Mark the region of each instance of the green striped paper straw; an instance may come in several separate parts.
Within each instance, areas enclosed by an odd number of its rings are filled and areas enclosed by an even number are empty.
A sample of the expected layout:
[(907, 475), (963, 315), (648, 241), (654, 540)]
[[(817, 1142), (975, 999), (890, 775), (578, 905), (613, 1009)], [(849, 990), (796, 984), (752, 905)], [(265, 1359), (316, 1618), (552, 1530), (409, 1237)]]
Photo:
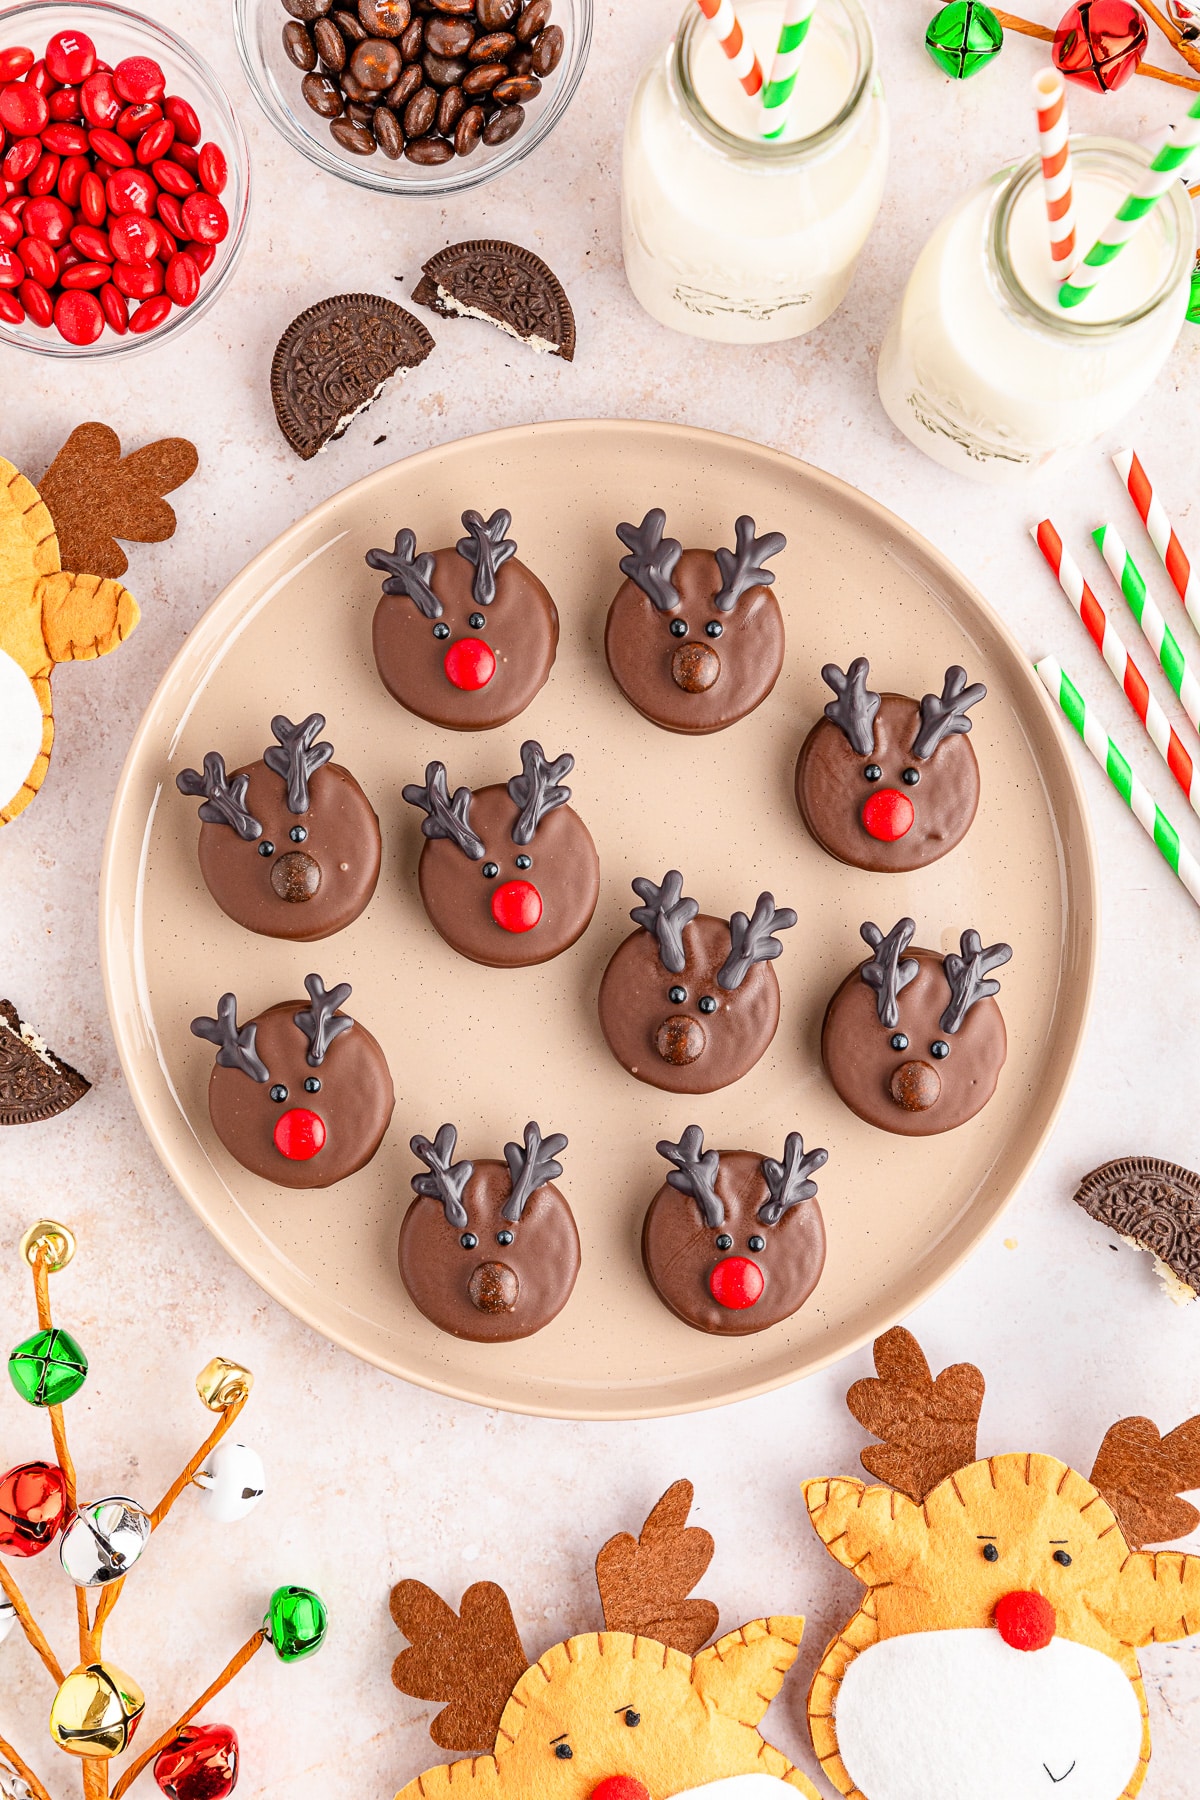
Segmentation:
[(762, 137), (768, 140), (779, 138), (785, 130), (787, 106), (795, 86), (800, 59), (817, 0), (787, 0), (775, 55), (762, 96)]
[(1181, 647), (1149, 593), (1143, 576), (1114, 528), (1107, 524), (1093, 531), (1092, 536), (1142, 632), (1151, 647), (1193, 727), (1200, 732), (1200, 684)]
[(1065, 308), (1077, 306), (1092, 292), (1104, 267), (1115, 259), (1157, 203), (1186, 172), (1200, 144), (1200, 95), (1197, 95), (1178, 129), (1167, 133), (1141, 183), (1125, 198), (1111, 222), (1058, 291), (1059, 304)]
[(1044, 685), (1096, 762), (1105, 770), (1113, 786), (1195, 902), (1200, 906), (1200, 865), (1181, 843), (1178, 831), (1132, 771), (1127, 758), (1054, 657), (1045, 657), (1036, 662), (1035, 668)]

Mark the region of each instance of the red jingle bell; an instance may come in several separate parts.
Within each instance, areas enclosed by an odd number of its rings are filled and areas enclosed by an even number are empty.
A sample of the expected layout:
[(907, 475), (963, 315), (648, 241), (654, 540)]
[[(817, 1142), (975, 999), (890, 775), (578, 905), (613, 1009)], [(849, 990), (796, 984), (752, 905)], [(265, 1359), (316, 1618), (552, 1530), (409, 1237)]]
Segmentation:
[(12, 1468), (0, 1478), (0, 1553), (17, 1558), (26, 1558), (39, 1554), (51, 1545), (64, 1525), (67, 1505), (65, 1476), (58, 1466), (42, 1462), (32, 1462)]
[(1132, 0), (1080, 0), (1064, 15), (1057, 28), (1052, 49), (1053, 62), (1065, 77), (1096, 92), (1111, 92), (1123, 85), (1136, 71), (1146, 51), (1148, 38), (1146, 20)]
[(239, 1766), (238, 1739), (232, 1727), (222, 1724), (184, 1726), (154, 1760), (153, 1773), (160, 1790), (171, 1800), (223, 1800), (236, 1788)]

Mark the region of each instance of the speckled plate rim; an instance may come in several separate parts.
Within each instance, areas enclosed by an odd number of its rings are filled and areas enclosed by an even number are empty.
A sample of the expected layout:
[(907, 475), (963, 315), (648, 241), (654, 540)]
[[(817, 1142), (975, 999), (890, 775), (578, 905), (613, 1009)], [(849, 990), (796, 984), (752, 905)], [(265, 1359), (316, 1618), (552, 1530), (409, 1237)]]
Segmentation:
[[(106, 1000), (119, 1058), (144, 1129), (173, 1183), (229, 1255), (265, 1292), (320, 1335), (387, 1372), (445, 1396), (500, 1410), (577, 1420), (617, 1421), (693, 1413), (755, 1397), (839, 1362), (916, 1309), (967, 1260), (1024, 1184), (1054, 1128), (1078, 1061), (1095, 988), (1098, 960), (1100, 889), (1095, 843), (1084, 792), (1059, 724), (1030, 661), (998, 614), (946, 556), (889, 509), (842, 480), (782, 451), (728, 434), (671, 423), (583, 418), (523, 425), (453, 440), (374, 471), (329, 498), (266, 546), (231, 581), (194, 626), (165, 672), (134, 734), (114, 796), (103, 851), (100, 881), (100, 957)], [(1053, 817), (1075, 951), (1058, 1029), (1072, 1041), (1059, 1047), (1057, 1091), (1010, 1184), (989, 1201), (974, 1200), (975, 1222), (937, 1267), (927, 1267), (912, 1291), (881, 1305), (878, 1318), (817, 1353), (799, 1355), (795, 1368), (663, 1405), (600, 1404), (581, 1410), (568, 1389), (559, 1404), (502, 1397), (455, 1378), (451, 1370), (405, 1367), (355, 1342), (350, 1333), (329, 1329), (319, 1304), (305, 1305), (273, 1275), (280, 1258), (268, 1245), (251, 1255), (214, 1219), (177, 1169), (164, 1121), (177, 1106), (169, 1076), (157, 1052), (157, 1037), (139, 949), (141, 885), (154, 813), (145, 821), (127, 803), (145, 757), (181, 731), (201, 678), (225, 653), (230, 629), (254, 616), (281, 585), (275, 570), (291, 568), (290, 545), (315, 526), (333, 525), (341, 508), (373, 487), (393, 480), (398, 467), (413, 475), (434, 474), (448, 452), (564, 435), (610, 438), (614, 457), (630, 436), (683, 450), (750, 453), (788, 480), (800, 479), (913, 551), (915, 559), (936, 571), (968, 617), (985, 628), (1009, 676), (1043, 726), (1034, 753)]]

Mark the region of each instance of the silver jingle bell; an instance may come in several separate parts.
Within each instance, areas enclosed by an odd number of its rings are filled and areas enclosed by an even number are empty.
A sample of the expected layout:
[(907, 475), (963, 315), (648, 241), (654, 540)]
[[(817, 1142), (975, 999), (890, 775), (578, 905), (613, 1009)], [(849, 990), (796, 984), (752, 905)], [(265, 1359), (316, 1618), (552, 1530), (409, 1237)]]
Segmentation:
[(7, 1764), (0, 1762), (0, 1797), (4, 1800), (33, 1800), (31, 1789), (25, 1779), (10, 1768)]
[(1172, 22), (1179, 30), (1183, 38), (1188, 41), (1193, 41), (1200, 37), (1200, 5), (1196, 5), (1196, 0), (1166, 0), (1166, 10)]
[[(11, 1601), (4, 1594), (0, 1594), (0, 1642), (3, 1642), (12, 1630), (17, 1621), (16, 1609)], [(4, 1766), (0, 1765), (0, 1774)]]
[(150, 1538), (152, 1527), (150, 1517), (138, 1503), (124, 1496), (111, 1496), (78, 1505), (59, 1542), (60, 1561), (68, 1577), (79, 1587), (104, 1586), (123, 1577), (138, 1559)]
[(245, 1517), (257, 1504), (265, 1490), (265, 1474), (262, 1461), (257, 1452), (244, 1444), (224, 1441), (214, 1449), (204, 1466), (192, 1479), (201, 1490), (200, 1505), (207, 1516), (220, 1523), (230, 1523)]

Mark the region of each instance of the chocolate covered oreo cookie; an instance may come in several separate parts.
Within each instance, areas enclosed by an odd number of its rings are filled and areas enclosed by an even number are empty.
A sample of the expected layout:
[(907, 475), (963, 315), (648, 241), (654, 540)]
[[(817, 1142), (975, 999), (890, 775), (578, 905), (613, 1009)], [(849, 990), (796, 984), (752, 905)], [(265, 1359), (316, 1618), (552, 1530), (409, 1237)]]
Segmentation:
[(280, 430), (299, 456), (308, 460), (345, 432), (354, 417), (372, 404), (393, 377), (404, 377), (431, 353), (435, 341), (421, 321), (393, 302), (370, 294), (328, 296), (295, 318), (282, 334), (271, 365), (271, 395)]

